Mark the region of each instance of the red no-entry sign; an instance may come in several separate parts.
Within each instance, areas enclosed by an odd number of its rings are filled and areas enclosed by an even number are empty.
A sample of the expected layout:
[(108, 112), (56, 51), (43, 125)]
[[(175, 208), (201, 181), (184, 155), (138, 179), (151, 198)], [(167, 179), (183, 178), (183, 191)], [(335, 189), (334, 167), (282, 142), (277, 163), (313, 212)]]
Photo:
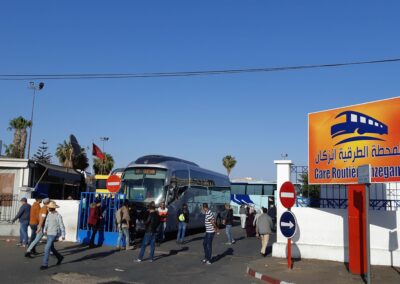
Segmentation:
[(106, 186), (109, 192), (116, 193), (120, 188), (121, 184), (121, 180), (119, 176), (115, 175), (111, 175), (107, 180), (106, 182)]
[(295, 203), (296, 198), (296, 194), (295, 189), (293, 185), (290, 181), (286, 181), (288, 182), (283, 183), (280, 190), (279, 195), (280, 201), (283, 206), (288, 209), (292, 207)]

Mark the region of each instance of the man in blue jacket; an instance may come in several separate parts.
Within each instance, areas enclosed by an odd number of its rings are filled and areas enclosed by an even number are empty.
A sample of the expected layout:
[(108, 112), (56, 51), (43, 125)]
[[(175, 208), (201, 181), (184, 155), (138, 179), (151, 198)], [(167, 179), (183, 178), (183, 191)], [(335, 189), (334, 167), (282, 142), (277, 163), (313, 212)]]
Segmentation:
[(21, 206), (17, 214), (13, 220), (12, 221), (13, 224), (17, 219), (19, 219), (20, 227), (20, 242), (16, 244), (19, 246), (26, 247), (28, 244), (28, 229), (30, 217), (30, 213), (31, 205), (27, 204), (27, 200), (24, 196), (20, 201), (22, 205)]

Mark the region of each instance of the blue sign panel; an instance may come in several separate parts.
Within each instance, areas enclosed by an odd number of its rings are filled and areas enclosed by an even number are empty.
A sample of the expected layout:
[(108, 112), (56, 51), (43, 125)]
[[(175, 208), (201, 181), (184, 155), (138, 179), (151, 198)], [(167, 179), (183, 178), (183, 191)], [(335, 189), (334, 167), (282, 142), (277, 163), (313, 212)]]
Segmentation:
[(293, 213), (289, 211), (285, 211), (281, 216), (279, 223), (280, 229), (283, 235), (287, 238), (292, 238), (294, 235), (296, 231), (296, 228), (297, 224), (296, 219)]

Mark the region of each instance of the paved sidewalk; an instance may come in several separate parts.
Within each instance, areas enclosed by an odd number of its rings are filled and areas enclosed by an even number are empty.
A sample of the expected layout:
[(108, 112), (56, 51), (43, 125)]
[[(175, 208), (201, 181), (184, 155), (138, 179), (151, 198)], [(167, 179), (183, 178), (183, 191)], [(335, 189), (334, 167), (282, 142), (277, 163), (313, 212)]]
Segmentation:
[[(351, 274), (347, 269), (344, 263), (330, 261), (312, 260), (305, 259), (294, 262), (292, 270), (288, 270), (286, 259), (276, 258), (271, 257), (269, 258), (263, 258), (259, 260), (249, 261), (247, 271), (249, 275), (260, 279), (265, 283), (280, 283), (284, 282), (293, 283), (342, 283), (364, 283), (363, 279), (360, 276)], [(400, 268), (395, 268), (383, 266), (372, 266), (372, 283), (383, 283), (387, 284), (392, 283), (400, 283)]]

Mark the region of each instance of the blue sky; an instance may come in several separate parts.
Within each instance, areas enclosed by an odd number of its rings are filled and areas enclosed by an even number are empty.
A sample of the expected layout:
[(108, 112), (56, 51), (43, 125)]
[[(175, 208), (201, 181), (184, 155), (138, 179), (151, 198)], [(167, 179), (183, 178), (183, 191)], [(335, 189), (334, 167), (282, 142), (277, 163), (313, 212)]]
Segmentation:
[[(274, 1), (6, 1), (0, 3), (0, 74), (120, 73), (129, 72), (160, 72), (284, 66), (341, 62), (400, 57), (399, 1)], [(400, 63), (284, 72), (202, 77), (107, 80), (45, 80), (46, 87), (38, 94), (33, 131), (32, 152), (35, 152), (42, 139), (46, 139), (52, 151), (73, 132), (83, 146), (90, 145), (93, 140), (100, 146), (99, 136), (111, 137), (105, 149), (114, 156), (117, 166), (124, 166), (141, 155), (153, 153), (171, 155), (191, 160), (213, 170), (224, 172), (221, 162), (222, 157), (229, 153), (239, 160), (231, 176), (274, 179), (275, 171), (273, 160), (285, 153), (298, 165), (307, 164), (307, 113), (342, 106), (398, 96)], [(32, 95), (25, 81), (0, 81), (0, 139), (7, 144), (11, 142), (12, 133), (6, 129), (11, 118), (22, 115), (29, 119)]]

